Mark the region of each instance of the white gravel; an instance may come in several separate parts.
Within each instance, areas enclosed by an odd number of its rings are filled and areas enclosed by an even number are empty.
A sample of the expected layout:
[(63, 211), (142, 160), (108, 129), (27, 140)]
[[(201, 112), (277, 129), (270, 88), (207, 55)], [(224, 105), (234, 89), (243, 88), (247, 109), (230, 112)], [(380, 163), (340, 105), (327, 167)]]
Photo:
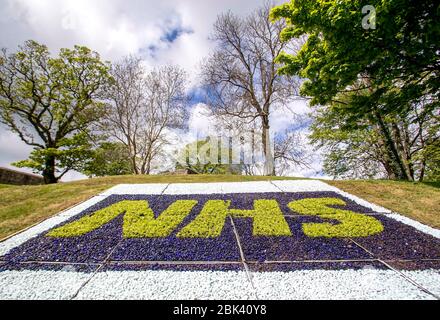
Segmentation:
[(440, 297), (440, 270), (418, 270), (414, 271), (402, 271), (403, 274), (432, 293)]
[(275, 180), (270, 182), (284, 192), (300, 192), (321, 191), (334, 191), (335, 188), (321, 181), (317, 180)]
[[(244, 271), (201, 271), (193, 272), (171, 271), (113, 271), (96, 273), (89, 282), (85, 284), (92, 274), (60, 271), (8, 271), (0, 273), (0, 299), (71, 299), (82, 285), (84, 285), (75, 299), (129, 299), (174, 300), (217, 299), (221, 300), (274, 299), (284, 300), (325, 299), (435, 299), (433, 296), (424, 292), (392, 270), (305, 270), (289, 272), (259, 272), (251, 273), (255, 291), (248, 280)], [(405, 274), (432, 292), (438, 294), (440, 274), (433, 270), (405, 271)]]
[(77, 272), (55, 271), (6, 271), (0, 273), (0, 299), (5, 300), (59, 300), (70, 299), (91, 276), (91, 274)]
[(79, 292), (77, 299), (140, 299), (161, 300), (165, 299), (172, 300), (179, 299), (183, 300), (208, 299), (232, 299), (236, 300), (257, 299), (244, 271), (234, 271), (225, 272), (217, 271), (201, 271), (193, 272), (171, 271), (112, 271), (99, 273)]
[(235, 182), (213, 183), (197, 183), (183, 184), (185, 183), (177, 184), (170, 184), (163, 194), (169, 195), (194, 194), (214, 194), (237, 193), (247, 193), (270, 192), (280, 192), (280, 190), (275, 186), (268, 181), (259, 181), (257, 182)]
[(155, 195), (160, 194), (165, 190), (168, 184), (119, 184), (105, 191), (100, 194), (101, 196), (131, 194), (135, 195), (142, 194), (151, 194)]
[[(260, 299), (294, 300), (323, 299), (330, 299), (334, 300), (347, 299), (372, 299), (376, 300), (417, 299), (436, 299), (431, 295), (427, 294), (415, 286), (408, 282), (402, 277), (393, 271), (389, 270), (331, 270), (303, 270), (305, 271), (283, 272), (265, 272), (252, 274), (253, 282), (256, 288), (257, 294)], [(430, 277), (431, 275), (423, 271), (423, 277)]]

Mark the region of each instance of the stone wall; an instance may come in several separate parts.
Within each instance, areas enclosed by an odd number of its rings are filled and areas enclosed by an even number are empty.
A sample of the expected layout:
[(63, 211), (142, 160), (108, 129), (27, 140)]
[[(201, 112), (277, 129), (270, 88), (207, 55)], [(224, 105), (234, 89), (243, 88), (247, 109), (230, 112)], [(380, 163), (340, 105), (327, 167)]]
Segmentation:
[(35, 185), (42, 184), (45, 182), (44, 181), (43, 177), (36, 175), (22, 172), (5, 168), (0, 167), (0, 184), (26, 185)]

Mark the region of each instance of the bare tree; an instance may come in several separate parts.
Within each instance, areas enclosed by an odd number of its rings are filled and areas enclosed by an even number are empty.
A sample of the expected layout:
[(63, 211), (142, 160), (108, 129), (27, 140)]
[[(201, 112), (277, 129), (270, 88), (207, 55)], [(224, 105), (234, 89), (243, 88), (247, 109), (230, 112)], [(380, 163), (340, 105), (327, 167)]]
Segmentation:
[(265, 158), (265, 165), (264, 174), (270, 175), (275, 173), (274, 160), (270, 143), (270, 113), (273, 108), (287, 104), (292, 100), (299, 97), (299, 79), (292, 77), (281, 76), (277, 74), (277, 67), (276, 58), (283, 50), (290, 51), (299, 49), (299, 42), (281, 42), (280, 34), (285, 25), (284, 21), (271, 22), (269, 17), (271, 4), (267, 3), (246, 18), (236, 16), (230, 12), (220, 15), (214, 25), (214, 32), (211, 38), (219, 44), (216, 50), (202, 65), (202, 74), (203, 80), (208, 89), (208, 95), (209, 103), (217, 115), (235, 117), (248, 122), (257, 122), (261, 130), (261, 140)]
[(168, 143), (166, 138), (168, 129), (184, 126), (186, 115), (186, 102), (185, 96), (186, 74), (182, 69), (176, 66), (165, 66), (148, 72), (143, 68), (141, 60), (137, 57), (129, 56), (113, 66), (111, 72), (115, 80), (115, 85), (109, 95), (111, 101), (107, 115), (103, 121), (105, 130), (113, 137), (125, 144), (128, 148), (134, 174), (151, 174), (153, 160), (160, 156), (164, 146)]
[(283, 134), (276, 135), (274, 141), (274, 161), (276, 170), (276, 174), (280, 175), (284, 175), (292, 166), (306, 168), (310, 168), (310, 156), (308, 151), (305, 147), (306, 143), (304, 142), (304, 138), (299, 132), (286, 130)]

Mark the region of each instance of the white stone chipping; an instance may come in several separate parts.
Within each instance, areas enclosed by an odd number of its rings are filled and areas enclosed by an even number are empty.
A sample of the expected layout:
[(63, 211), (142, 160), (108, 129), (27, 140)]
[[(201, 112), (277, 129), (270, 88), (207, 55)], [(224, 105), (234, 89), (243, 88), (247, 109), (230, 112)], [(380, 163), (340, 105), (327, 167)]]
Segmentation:
[(182, 183), (170, 184), (163, 194), (169, 195), (196, 194), (215, 194), (238, 193), (280, 192), (280, 190), (275, 186), (268, 181), (259, 181), (255, 182), (234, 182), (212, 183), (196, 183), (186, 184)]
[(71, 299), (80, 288), (93, 274), (88, 273), (64, 271), (6, 271), (0, 273), (0, 299), (5, 300), (64, 300)]
[(246, 277), (246, 273), (242, 271), (237, 272), (233, 271), (224, 272), (218, 271), (146, 271), (112, 271), (98, 273), (78, 294), (77, 299), (129, 299), (180, 300), (213, 299), (226, 300), (230, 299), (239, 300), (256, 299), (255, 293)]
[(105, 196), (113, 195), (130, 194), (134, 195), (143, 194), (151, 194), (155, 195), (160, 194), (165, 190), (168, 184), (119, 184), (101, 193), (100, 195)]
[[(431, 295), (426, 293), (407, 281), (397, 273), (390, 270), (306, 270), (287, 272), (252, 272), (253, 289), (244, 271), (199, 271), (195, 272), (171, 271), (119, 271), (99, 272), (95, 274), (75, 272), (55, 271), (8, 271), (0, 273), (0, 299), (88, 299), (121, 299), (125, 300), (142, 299), (160, 300), (164, 299), (177, 300), (213, 299), (222, 300), (275, 299), (284, 300), (333, 299), (436, 299)], [(423, 271), (406, 271), (405, 275), (432, 289), (439, 290), (436, 282), (440, 275), (433, 270)]]
[[(349, 299), (364, 299), (389, 300), (412, 299), (435, 299), (432, 295), (425, 293), (414, 285), (407, 281), (396, 272), (389, 270), (302, 270), (304, 271), (282, 272), (269, 272), (253, 273), (253, 280), (259, 299), (266, 299), (289, 300), (296, 299), (300, 300), (319, 299), (330, 299), (334, 300)], [(429, 273), (421, 270), (421, 276), (426, 277), (430, 277)]]
[(404, 275), (412, 280), (435, 295), (440, 298), (440, 270), (414, 270), (412, 271), (401, 271)]
[[(239, 299), (412, 299), (434, 299), (435, 295), (440, 296), (440, 271), (436, 270), (402, 271), (371, 269), (361, 270), (305, 270), (285, 272), (261, 272), (231, 271), (105, 271), (94, 273), (67, 271), (8, 271), (0, 272), (0, 299), (181, 299), (185, 300), (202, 299)], [(0, 256), (7, 254), (10, 250), (64, 222), (111, 195), (135, 195), (144, 194), (161, 195), (248, 193), (283, 192), (305, 192), (328, 191), (335, 192), (379, 213), (383, 213), (395, 220), (412, 226), (422, 232), (440, 238), (440, 231), (349, 194), (323, 182), (312, 180), (287, 180), (283, 181), (177, 184), (128, 184), (118, 185), (91, 199), (61, 213), (5, 241), (0, 243)]]

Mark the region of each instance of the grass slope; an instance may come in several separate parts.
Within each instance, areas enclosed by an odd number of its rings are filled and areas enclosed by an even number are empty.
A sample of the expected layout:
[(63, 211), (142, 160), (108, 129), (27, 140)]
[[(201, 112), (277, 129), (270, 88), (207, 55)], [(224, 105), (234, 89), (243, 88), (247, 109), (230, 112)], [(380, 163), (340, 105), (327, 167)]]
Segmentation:
[[(0, 239), (15, 233), (25, 228), (40, 222), (49, 217), (80, 202), (84, 201), (97, 194), (117, 184), (126, 183), (179, 183), (212, 182), (256, 181), (288, 179), (296, 178), (219, 175), (160, 176), (124, 176), (99, 178), (59, 184), (55, 185), (31, 186), (10, 186), (0, 185)], [(343, 190), (361, 197), (367, 200), (408, 216), (428, 225), (440, 228), (440, 184), (419, 184), (404, 182), (382, 181), (326, 181)]]

